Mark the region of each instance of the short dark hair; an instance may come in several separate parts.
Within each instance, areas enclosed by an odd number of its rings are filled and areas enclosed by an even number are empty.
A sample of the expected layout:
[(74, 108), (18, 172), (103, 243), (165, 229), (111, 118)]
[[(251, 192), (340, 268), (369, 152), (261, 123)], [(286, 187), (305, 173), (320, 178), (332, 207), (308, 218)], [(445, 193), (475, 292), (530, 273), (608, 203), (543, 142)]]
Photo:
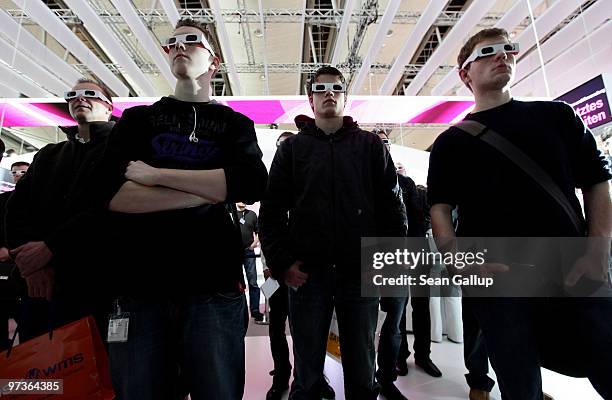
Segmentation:
[(192, 27), (197, 29), (201, 31), (215, 53), (218, 53), (210, 39), (210, 33), (206, 24), (203, 23), (191, 18), (181, 18), (177, 23), (174, 29), (177, 29), (184, 26), (187, 27)]
[(93, 84), (99, 87), (104, 95), (106, 96), (111, 103), (111, 105), (113, 101), (112, 98), (112, 94), (110, 90), (105, 84), (100, 81), (99, 80), (90, 78), (83, 77), (78, 79), (75, 85), (84, 83), (88, 83)]
[(2, 139), (0, 139), (0, 158), (1, 160), (6, 148), (5, 144)]
[(500, 28), (487, 28), (478, 32), (469, 38), (463, 46), (460, 51), (457, 58), (458, 67), (460, 68), (474, 50), (477, 44), (484, 40), (494, 38), (502, 37), (510, 41), (510, 37), (508, 32), (504, 29)]
[(318, 69), (312, 77), (307, 82), (307, 93), (309, 97), (312, 96), (312, 89), (311, 85), (316, 82), (319, 76), (324, 75), (330, 75), (334, 76), (339, 77), (341, 82), (346, 85), (346, 80), (341, 71), (334, 67), (330, 65), (327, 66), (323, 66)]
[(11, 169), (15, 167), (25, 166), (28, 167), (30, 166), (30, 163), (23, 161), (16, 161), (18, 162), (14, 162), (11, 166)]
[(276, 145), (277, 147), (281, 144), (278, 142), (282, 139), (286, 139), (290, 137), (296, 135), (292, 132), (286, 131), (279, 135), (276, 141)]
[(284, 131), (286, 132), (281, 133), (277, 139), (277, 141), (282, 138), (285, 138), (290, 137), (295, 135), (295, 133), (288, 131)]

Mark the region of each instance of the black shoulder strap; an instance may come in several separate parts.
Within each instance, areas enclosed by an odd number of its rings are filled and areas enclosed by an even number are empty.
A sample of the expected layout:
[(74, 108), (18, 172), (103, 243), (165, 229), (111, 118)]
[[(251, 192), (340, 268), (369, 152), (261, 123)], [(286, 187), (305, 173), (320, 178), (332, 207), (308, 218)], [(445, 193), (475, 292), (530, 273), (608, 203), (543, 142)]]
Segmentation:
[(580, 234), (584, 234), (585, 230), (585, 225), (584, 218), (576, 212), (565, 195), (549, 175), (549, 174), (521, 150), (505, 138), (485, 125), (473, 120), (464, 120), (454, 125), (454, 126), (469, 134), (482, 140), (499, 151), (530, 176), (560, 205), (570, 219), (575, 228)]

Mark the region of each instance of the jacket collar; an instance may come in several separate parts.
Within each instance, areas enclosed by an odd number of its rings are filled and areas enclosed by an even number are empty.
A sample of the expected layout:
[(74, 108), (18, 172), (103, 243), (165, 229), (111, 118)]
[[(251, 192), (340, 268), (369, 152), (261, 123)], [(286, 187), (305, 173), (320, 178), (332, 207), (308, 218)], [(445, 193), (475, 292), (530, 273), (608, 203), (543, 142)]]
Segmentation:
[[(114, 121), (98, 121), (90, 123), (90, 142), (94, 142), (98, 140), (108, 136), (111, 132), (115, 124)], [(78, 126), (74, 125), (76, 126), (59, 127), (66, 135), (69, 141), (77, 143), (81, 142), (76, 138), (78, 131)]]
[[(327, 136), (323, 131), (316, 126), (314, 119), (305, 115), (299, 115), (295, 117), (295, 122), (296, 126), (300, 131), (300, 133), (313, 135), (316, 136)], [(353, 120), (351, 116), (343, 116), (343, 126), (336, 132), (331, 135), (336, 136), (342, 136), (349, 132), (351, 132), (359, 129), (357, 122)]]

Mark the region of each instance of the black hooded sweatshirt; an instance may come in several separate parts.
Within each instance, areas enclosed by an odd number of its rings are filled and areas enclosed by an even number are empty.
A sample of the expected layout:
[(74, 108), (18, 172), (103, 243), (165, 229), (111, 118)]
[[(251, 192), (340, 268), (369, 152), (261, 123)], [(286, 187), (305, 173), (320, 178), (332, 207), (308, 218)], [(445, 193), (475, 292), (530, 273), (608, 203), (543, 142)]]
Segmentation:
[(90, 140), (84, 143), (76, 139), (77, 127), (60, 128), (66, 133), (68, 140), (55, 144), (49, 144), (38, 152), (24, 177), (18, 182), (6, 206), (6, 238), (10, 249), (31, 241), (44, 241), (54, 255), (49, 265), (55, 269), (56, 291), (58, 295), (78, 292), (80, 288), (86, 290), (82, 279), (88, 279), (95, 282), (94, 274), (101, 273), (98, 266), (94, 266), (101, 258), (104, 247), (101, 243), (107, 235), (105, 219), (101, 214), (92, 211), (92, 205), (96, 201), (91, 188), (92, 178), (105, 150), (114, 122), (92, 122), (90, 126)]
[(124, 174), (129, 161), (139, 160), (157, 168), (192, 170), (224, 169), (228, 194), (225, 203), (182, 209), (140, 214), (111, 213), (112, 224), (115, 228), (114, 243), (114, 289), (119, 295), (153, 297), (236, 291), (243, 289), (242, 264), (244, 253), (239, 228), (230, 217), (226, 205), (238, 202), (252, 203), (260, 199), (265, 189), (267, 173), (257, 141), (253, 121), (228, 107), (213, 101), (209, 103), (187, 102), (170, 97), (165, 97), (149, 106), (137, 106), (126, 110), (113, 133), (102, 165), (100, 183), (100, 197), (105, 209), (126, 180)]
[(300, 114), (295, 120), (300, 133), (285, 140), (278, 148), (271, 167), (266, 196), (260, 210), (260, 236), (267, 263), (276, 279), (297, 260), (305, 262), (303, 269), (321, 268), (334, 264), (341, 270), (356, 276), (360, 276), (360, 237), (405, 237), (407, 224), (405, 211), (394, 165), (390, 155), (377, 135), (359, 128), (351, 117), (344, 117), (343, 127), (329, 136), (316, 127), (314, 119)]

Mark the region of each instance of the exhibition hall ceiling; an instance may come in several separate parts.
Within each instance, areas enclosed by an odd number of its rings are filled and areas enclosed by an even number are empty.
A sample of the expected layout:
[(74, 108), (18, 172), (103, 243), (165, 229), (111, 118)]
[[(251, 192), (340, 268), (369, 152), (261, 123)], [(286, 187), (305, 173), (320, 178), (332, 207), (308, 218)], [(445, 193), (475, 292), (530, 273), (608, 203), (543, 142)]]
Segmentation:
[[(214, 45), (222, 57), (222, 69), (214, 78), (213, 89), (216, 96), (280, 96), (305, 94), (305, 83), (310, 73), (324, 63), (339, 66), (349, 80), (349, 95), (396, 95), (423, 96), (469, 95), (458, 79), (455, 60), (460, 47), (471, 34), (485, 27), (504, 27), (521, 47), (513, 90), (515, 96), (555, 97), (601, 73), (612, 70), (612, 50), (609, 39), (612, 35), (612, 0), (272, 0), (0, 0), (0, 97), (59, 97), (81, 76), (92, 76), (106, 83), (117, 96), (155, 97), (171, 93), (175, 81), (159, 43), (172, 33), (174, 21), (187, 15), (207, 23)], [(391, 127), (394, 142), (425, 149), (444, 127), (407, 124), (401, 127)], [(64, 139), (54, 128), (19, 129), (8, 127), (1, 133), (20, 143), (20, 151)]]

